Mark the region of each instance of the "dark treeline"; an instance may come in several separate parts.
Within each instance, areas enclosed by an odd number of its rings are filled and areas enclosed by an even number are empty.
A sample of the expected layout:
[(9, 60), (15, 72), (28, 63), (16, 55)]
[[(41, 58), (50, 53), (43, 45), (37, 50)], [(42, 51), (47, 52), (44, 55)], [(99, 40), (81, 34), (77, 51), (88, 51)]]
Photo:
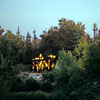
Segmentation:
[[(33, 39), (31, 39), (31, 36), (28, 32), (26, 37), (25, 39), (22, 35), (21, 37), (19, 26), (16, 34), (14, 34), (9, 30), (4, 34), (3, 35), (4, 30), (1, 26), (0, 29), (0, 100), (100, 100), (100, 32), (97, 28), (96, 24), (93, 25), (94, 38), (91, 38), (90, 35), (85, 33), (85, 25), (84, 25), (80, 22), (76, 23), (72, 20), (67, 20), (63, 18), (59, 20), (58, 27), (55, 26), (50, 28), (48, 31), (43, 31), (43, 34), (40, 35), (41, 39), (38, 39), (34, 30), (33, 33)], [(32, 62), (32, 58), (38, 56), (41, 52), (43, 55), (52, 54), (53, 54), (57, 56), (56, 67), (53, 71), (46, 73), (42, 74), (43, 78), (41, 81), (37, 81), (33, 79), (24, 79), (20, 77), (19, 76), (20, 70), (21, 72), (24, 66), (24, 65), (31, 64)]]

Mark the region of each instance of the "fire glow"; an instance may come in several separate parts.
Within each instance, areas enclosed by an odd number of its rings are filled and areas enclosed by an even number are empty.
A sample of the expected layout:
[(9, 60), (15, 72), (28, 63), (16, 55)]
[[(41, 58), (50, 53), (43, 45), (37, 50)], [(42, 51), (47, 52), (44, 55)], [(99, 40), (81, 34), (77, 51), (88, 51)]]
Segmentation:
[(32, 60), (32, 65), (33, 63), (32, 70), (34, 71), (38, 71), (36, 72), (43, 71), (44, 69), (51, 70), (55, 67), (55, 62), (56, 56), (54, 55), (49, 54), (51, 55), (47, 55), (47, 57), (43, 57), (41, 53), (39, 56), (40, 57), (37, 57), (33, 59)]

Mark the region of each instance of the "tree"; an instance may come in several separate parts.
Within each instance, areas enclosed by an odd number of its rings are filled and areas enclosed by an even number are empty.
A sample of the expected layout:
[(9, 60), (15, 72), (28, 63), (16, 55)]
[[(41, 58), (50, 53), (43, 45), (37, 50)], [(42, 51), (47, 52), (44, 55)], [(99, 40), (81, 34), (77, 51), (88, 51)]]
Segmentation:
[(7, 64), (14, 65), (19, 63), (23, 63), (23, 55), (24, 45), (24, 41), (19, 38), (13, 34), (9, 29), (5, 34), (6, 35), (3, 35), (0, 39), (0, 52), (2, 53), (5, 63), (6, 61), (6, 66)]
[(83, 66), (83, 60), (84, 54), (86, 51), (86, 50), (88, 43), (84, 38), (83, 36), (79, 42), (79, 43), (75, 48), (75, 54), (73, 55), (75, 55), (79, 65), (82, 69)]
[(72, 55), (72, 54), (69, 50), (67, 54), (64, 50), (63, 50), (59, 52), (59, 56), (57, 62), (56, 69), (55, 80), (55, 82), (56, 80), (59, 85), (64, 84), (68, 83), (66, 84), (68, 84), (69, 80), (70, 77), (69, 77), (72, 70), (71, 69), (73, 66), (74, 68), (78, 66), (77, 65), (73, 56)]
[(94, 43), (90, 43), (87, 47), (85, 53), (84, 51), (83, 63), (84, 61), (84, 66), (87, 72), (88, 76), (90, 76), (91, 78), (95, 77), (93, 78), (99, 78), (100, 72), (99, 74), (100, 70), (100, 66), (99, 68), (100, 64), (100, 47), (98, 43), (92, 42)]
[(26, 42), (26, 46), (24, 52), (24, 64), (31, 64), (32, 62), (32, 49), (31, 38), (30, 40), (31, 37), (29, 33), (27, 33)]
[[(13, 80), (17, 79), (16, 78), (16, 76), (14, 70), (10, 67), (12, 66), (7, 66), (3, 68), (0, 68), (0, 100), (6, 100), (6, 97), (10, 91)], [(5, 65), (6, 65), (6, 64), (5, 63)], [(2, 72), (2, 73), (1, 74), (1, 72)]]
[(2, 35), (4, 31), (4, 30), (0, 25), (0, 36), (2, 36)]
[(50, 48), (52, 52), (57, 53), (57, 51), (61, 50), (63, 47), (66, 51), (71, 50), (73, 51), (75, 47), (78, 43), (82, 35), (83, 37), (84, 35), (85, 31), (84, 33), (85, 28), (83, 24), (79, 22), (77, 24), (73, 21), (71, 20), (67, 20), (63, 18), (59, 20), (59, 27), (51, 27), (48, 31), (47, 33), (46, 31), (42, 34), (44, 35), (41, 35), (42, 38), (41, 47), (43, 51), (48, 51)]

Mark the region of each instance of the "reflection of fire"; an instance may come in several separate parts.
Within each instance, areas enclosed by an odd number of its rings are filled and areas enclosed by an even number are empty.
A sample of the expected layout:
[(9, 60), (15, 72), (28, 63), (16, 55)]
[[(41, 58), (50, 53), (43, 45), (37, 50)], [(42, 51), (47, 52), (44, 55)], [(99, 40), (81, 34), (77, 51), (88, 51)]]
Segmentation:
[(56, 57), (55, 55), (46, 55), (48, 56), (44, 58), (41, 53), (39, 56), (40, 57), (37, 57), (33, 59), (31, 60), (33, 60), (33, 64), (32, 68), (35, 72), (36, 69), (37, 72), (42, 71), (45, 69), (49, 70), (55, 67), (55, 66), (54, 62)]

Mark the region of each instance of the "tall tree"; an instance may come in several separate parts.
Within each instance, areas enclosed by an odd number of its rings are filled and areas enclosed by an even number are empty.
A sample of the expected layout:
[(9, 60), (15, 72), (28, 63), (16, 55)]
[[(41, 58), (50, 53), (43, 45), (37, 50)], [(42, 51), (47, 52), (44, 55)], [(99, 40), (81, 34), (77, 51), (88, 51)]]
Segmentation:
[(5, 61), (6, 59), (7, 63), (5, 64), (9, 64), (8, 63), (13, 65), (14, 64), (23, 63), (23, 55), (24, 45), (24, 41), (15, 36), (9, 29), (0, 39), (0, 50), (3, 55)]
[(4, 31), (4, 30), (0, 25), (0, 36), (2, 36), (2, 35)]
[(87, 72), (88, 76), (90, 76), (90, 78), (94, 78), (92, 77), (97, 78), (99, 78), (100, 74), (99, 71), (100, 73), (100, 47), (99, 43), (96, 43), (95, 42), (88, 44), (88, 45), (84, 53), (83, 60), (84, 67)]
[(32, 60), (32, 50), (31, 37), (28, 31), (26, 38), (26, 45), (24, 53), (24, 64), (31, 64)]
[(58, 51), (62, 49), (63, 47), (67, 52), (67, 50), (71, 50), (73, 51), (75, 47), (78, 43), (82, 35), (83, 37), (84, 35), (85, 31), (84, 33), (85, 28), (83, 24), (79, 22), (77, 24), (73, 21), (71, 20), (67, 20), (63, 18), (59, 20), (59, 27), (52, 27), (47, 31), (49, 32), (45, 32), (42, 36), (42, 40), (41, 44), (46, 52), (46, 50), (50, 50), (51, 49), (54, 53), (54, 51)]
[(97, 24), (95, 22), (93, 25), (94, 37), (94, 39), (97, 33), (98, 27), (97, 29)]
[(75, 48), (75, 54), (74, 54), (76, 57), (78, 63), (80, 67), (83, 67), (83, 62), (84, 52), (86, 52), (86, 50), (88, 43), (84, 38), (83, 36), (79, 42), (79, 43)]

